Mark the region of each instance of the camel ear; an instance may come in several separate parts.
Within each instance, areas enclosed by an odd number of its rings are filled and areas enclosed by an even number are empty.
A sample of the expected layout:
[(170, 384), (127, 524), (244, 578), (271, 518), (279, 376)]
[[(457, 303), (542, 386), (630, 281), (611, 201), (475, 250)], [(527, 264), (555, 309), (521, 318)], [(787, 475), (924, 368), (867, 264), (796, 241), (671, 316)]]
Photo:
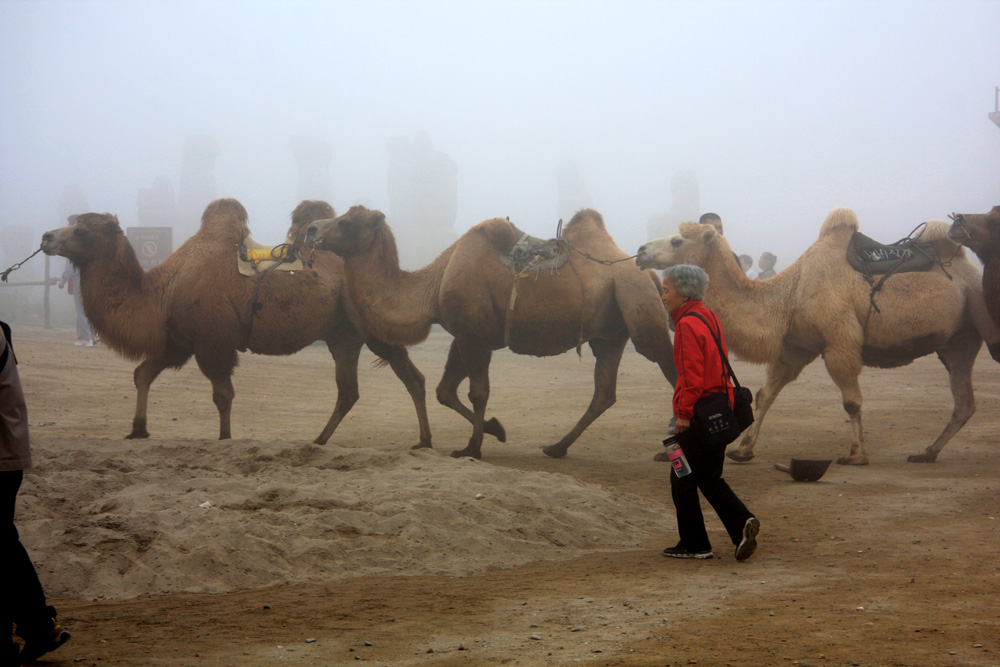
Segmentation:
[(718, 235), (715, 229), (709, 225), (705, 225), (706, 229), (702, 233), (702, 239), (703, 243), (708, 244)]

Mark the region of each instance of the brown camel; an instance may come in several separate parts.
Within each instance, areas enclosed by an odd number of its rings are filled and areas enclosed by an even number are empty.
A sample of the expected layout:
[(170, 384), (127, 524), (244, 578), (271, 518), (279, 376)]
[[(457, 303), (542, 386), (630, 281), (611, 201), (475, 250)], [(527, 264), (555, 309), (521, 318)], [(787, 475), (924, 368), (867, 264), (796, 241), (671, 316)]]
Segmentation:
[(983, 278), (983, 289), (987, 309), (995, 325), (1000, 329), (1000, 206), (995, 206), (988, 214), (954, 214), (952, 218), (954, 222), (949, 230), (949, 238), (968, 247), (977, 255), (984, 265)]
[[(630, 336), (639, 353), (658, 363), (671, 385), (676, 378), (668, 325), (653, 272), (641, 272), (630, 262), (609, 263), (627, 258), (610, 237), (598, 212), (583, 209), (564, 227), (569, 261), (562, 268), (515, 275), (497, 260), (518, 241), (521, 234), (507, 219), (490, 219), (473, 227), (429, 265), (412, 273), (400, 269), (394, 237), (381, 212), (355, 207), (343, 216), (314, 224), (307, 235), (321, 248), (332, 250), (345, 258), (345, 284), (365, 327), (383, 340), (408, 345), (422, 341), (436, 322), (455, 337), (437, 391), (438, 401), (470, 419), (474, 429), (466, 448), (451, 455), (480, 457), (486, 405), (489, 397), (489, 367), (492, 351), (508, 346), (514, 353), (541, 356), (557, 355), (588, 342), (596, 358), (594, 395), (584, 415), (560, 441), (542, 449), (549, 456), (562, 457), (580, 434), (616, 400), (617, 369)], [(458, 400), (457, 387), (468, 376), (472, 412)], [(606, 262), (588, 261), (583, 253)]]
[(831, 212), (822, 226), (819, 238), (794, 264), (764, 282), (747, 278), (735, 263), (727, 240), (710, 228), (693, 223), (682, 224), (678, 235), (648, 242), (638, 250), (637, 266), (662, 268), (681, 263), (699, 264), (711, 276), (705, 301), (722, 319), (728, 344), (747, 362), (768, 364), (766, 382), (756, 396), (756, 419), (736, 450), (727, 454), (734, 460), (749, 461), (766, 413), (783, 387), (795, 379), (806, 365), (822, 354), (828, 372), (841, 391), (845, 410), (849, 416), (854, 436), (849, 455), (837, 461), (842, 464), (868, 464), (861, 423), (862, 395), (857, 381), (863, 365), (881, 368), (899, 367), (935, 351), (948, 371), (955, 407), (948, 424), (931, 446), (907, 460), (915, 462), (934, 462), (938, 453), (976, 411), (970, 373), (984, 338), (1000, 345), (1000, 340), (985, 311), (979, 271), (969, 262), (961, 248), (947, 238), (947, 225), (939, 220), (928, 223), (919, 240), (933, 243), (942, 259), (951, 259), (945, 271), (937, 265), (927, 272), (899, 273), (890, 277), (873, 298), (877, 309), (870, 306), (871, 285), (849, 265), (846, 256), (849, 241), (859, 225), (853, 210), (840, 208)]
[[(137, 391), (137, 405), (130, 438), (148, 438), (146, 415), (150, 385), (165, 368), (181, 368), (193, 354), (201, 371), (212, 383), (214, 400), (220, 415), (220, 439), (231, 438), (232, 373), (238, 362), (237, 350), (272, 355), (289, 355), (318, 340), (325, 341), (336, 363), (337, 402), (332, 416), (315, 442), (324, 445), (358, 398), (357, 368), (361, 347), (365, 344), (391, 366), (408, 390), (417, 409), (421, 446), (430, 446), (431, 436), (426, 413), (424, 379), (402, 346), (388, 345), (363, 334), (343, 293), (343, 263), (334, 253), (316, 252), (312, 268), (298, 271), (272, 271), (260, 279), (238, 273), (236, 250), (249, 234), (246, 209), (234, 199), (219, 199), (205, 209), (200, 230), (158, 266), (144, 273), (115, 216), (90, 212), (79, 216), (73, 225), (44, 233), (41, 246), (45, 254), (66, 256), (79, 268), (85, 313), (104, 344), (130, 360), (142, 360), (133, 375)], [(315, 221), (335, 214), (327, 202), (304, 201), (293, 211), (289, 239), (300, 239), (303, 230)]]

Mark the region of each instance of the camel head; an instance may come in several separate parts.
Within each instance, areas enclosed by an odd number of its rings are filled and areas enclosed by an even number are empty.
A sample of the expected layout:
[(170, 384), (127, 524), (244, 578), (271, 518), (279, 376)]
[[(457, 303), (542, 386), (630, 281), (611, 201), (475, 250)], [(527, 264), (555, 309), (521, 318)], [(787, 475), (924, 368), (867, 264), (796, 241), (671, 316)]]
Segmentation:
[(324, 201), (318, 200), (304, 200), (294, 209), (291, 215), (291, 224), (285, 237), (298, 247), (303, 245), (305, 235), (310, 225), (315, 222), (336, 217), (336, 213), (331, 205)]
[(106, 213), (86, 213), (78, 216), (73, 224), (46, 232), (42, 235), (41, 248), (44, 253), (51, 256), (58, 255), (70, 259), (74, 265), (81, 266), (95, 259), (112, 255), (123, 232), (116, 216)]
[(991, 254), (1000, 250), (1000, 206), (995, 206), (988, 214), (953, 214), (949, 217), (954, 221), (948, 231), (949, 238), (956, 242), (966, 246), (975, 252), (982, 258), (984, 253)]
[(352, 206), (347, 213), (332, 219), (320, 220), (311, 224), (306, 232), (305, 241), (307, 245), (312, 245), (318, 249), (331, 251), (346, 259), (364, 252), (371, 248), (382, 229), (386, 227), (384, 214), (380, 211), (368, 209), (362, 206)]
[(679, 264), (694, 264), (704, 267), (708, 256), (722, 248), (727, 254), (731, 253), (723, 237), (712, 226), (691, 222), (680, 224), (678, 235), (653, 240), (644, 244), (639, 248), (636, 258), (636, 264), (641, 269), (662, 269)]

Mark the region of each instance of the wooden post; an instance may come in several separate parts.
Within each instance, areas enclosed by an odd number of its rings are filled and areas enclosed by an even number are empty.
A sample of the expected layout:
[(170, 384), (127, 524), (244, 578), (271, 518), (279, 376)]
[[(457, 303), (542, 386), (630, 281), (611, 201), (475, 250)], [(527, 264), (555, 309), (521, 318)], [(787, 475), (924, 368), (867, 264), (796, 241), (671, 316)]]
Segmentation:
[(44, 329), (51, 329), (50, 302), (50, 256), (45, 254), (44, 269), (43, 302), (44, 318)]

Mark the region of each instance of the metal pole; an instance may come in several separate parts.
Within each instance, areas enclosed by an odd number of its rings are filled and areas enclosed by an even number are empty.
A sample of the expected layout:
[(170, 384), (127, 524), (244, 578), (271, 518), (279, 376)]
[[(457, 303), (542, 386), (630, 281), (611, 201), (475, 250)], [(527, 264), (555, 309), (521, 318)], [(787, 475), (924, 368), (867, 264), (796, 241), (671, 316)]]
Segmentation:
[(50, 283), (50, 256), (45, 255), (44, 268), (43, 306), (44, 314), (44, 329), (51, 329), (50, 305), (49, 303)]

